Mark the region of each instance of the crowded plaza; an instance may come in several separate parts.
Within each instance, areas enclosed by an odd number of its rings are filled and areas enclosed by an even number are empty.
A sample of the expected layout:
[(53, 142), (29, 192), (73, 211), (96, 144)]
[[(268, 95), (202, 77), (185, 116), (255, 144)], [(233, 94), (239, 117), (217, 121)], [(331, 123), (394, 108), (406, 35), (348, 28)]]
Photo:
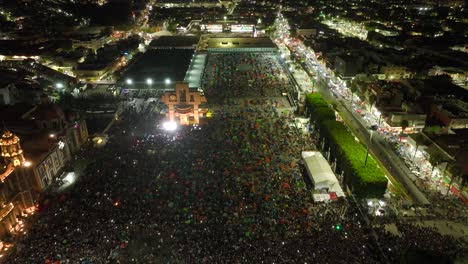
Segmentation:
[(272, 97), (279, 96), (283, 93), (291, 92), (292, 86), (291, 81), (286, 74), (276, 54), (268, 52), (263, 53), (223, 52), (211, 52), (208, 56), (205, 68), (204, 82), (206, 91), (215, 99), (221, 98), (246, 97), (255, 98), (259, 96), (265, 97), (267, 96)]
[(38, 213), (27, 221), (28, 231), (7, 258), (9, 263), (290, 263), (395, 263), (408, 247), (426, 246), (440, 254), (449, 251), (453, 256), (463, 254), (464, 245), (430, 230), (406, 223), (398, 224), (400, 236), (390, 234), (382, 228), (372, 229), (352, 199), (341, 198), (332, 203), (318, 203), (313, 201), (310, 186), (301, 161), (301, 151), (317, 150), (314, 137), (294, 127), (294, 113), (277, 111), (275, 98), (294, 89), (276, 55), (267, 53), (210, 53), (203, 79), (203, 89), (214, 114), (199, 125), (179, 126), (173, 131), (162, 130), (163, 117), (150, 106), (137, 110), (128, 107), (110, 130), (108, 143), (101, 148), (88, 147), (75, 158), (88, 166), (72, 186), (60, 192), (53, 192), (42, 196), (37, 205)]

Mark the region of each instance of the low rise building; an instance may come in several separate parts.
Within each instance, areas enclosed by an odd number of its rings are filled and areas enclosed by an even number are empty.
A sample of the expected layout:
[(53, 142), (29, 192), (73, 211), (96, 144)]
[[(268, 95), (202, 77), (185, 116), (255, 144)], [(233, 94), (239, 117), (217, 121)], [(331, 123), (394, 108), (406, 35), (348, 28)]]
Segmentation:
[(386, 65), (388, 66), (382, 66), (380, 72), (380, 74), (378, 74), (378, 78), (382, 80), (395, 80), (408, 79), (412, 77), (413, 73), (409, 71), (406, 67), (402, 66), (390, 65)]
[(316, 28), (304, 27), (298, 27), (296, 30), (296, 35), (299, 36), (303, 36), (312, 37), (317, 35), (317, 30)]
[(336, 56), (334, 65), (336, 74), (342, 79), (350, 79), (354, 77), (359, 73), (363, 72), (363, 58), (360, 56), (345, 55), (347, 54), (343, 55), (340, 55)]
[(113, 70), (116, 69), (119, 62), (118, 60), (108, 62), (94, 62), (82, 63), (78, 64), (74, 72), (77, 78), (82, 81), (91, 82), (95, 82), (100, 80), (104, 78), (107, 74), (112, 73)]
[(447, 98), (437, 97), (431, 106), (430, 118), (438, 121), (442, 123), (448, 130), (461, 129), (468, 129), (468, 103), (461, 100), (457, 98)]
[(84, 48), (91, 49), (94, 51), (102, 47), (107, 43), (111, 41), (111, 34), (113, 29), (104, 27), (85, 27), (87, 28), (82, 28), (72, 33), (70, 37), (72, 40), (72, 48), (74, 49), (82, 47)]

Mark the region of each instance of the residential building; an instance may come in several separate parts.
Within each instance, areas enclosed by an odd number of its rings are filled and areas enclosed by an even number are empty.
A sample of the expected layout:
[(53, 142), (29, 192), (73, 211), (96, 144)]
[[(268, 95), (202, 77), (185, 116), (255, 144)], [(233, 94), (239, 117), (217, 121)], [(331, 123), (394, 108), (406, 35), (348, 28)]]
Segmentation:
[(460, 129), (464, 129), (468, 128), (468, 103), (460, 99), (456, 98), (445, 98), (437, 97), (431, 106), (430, 118), (436, 120), (440, 122), (449, 130)]
[(336, 74), (342, 79), (350, 79), (354, 77), (363, 70), (363, 57), (359, 56), (354, 56), (344, 54), (346, 55), (340, 55), (336, 56), (334, 65)]
[(382, 76), (384, 80), (395, 80), (408, 79), (412, 77), (413, 73), (407, 70), (407, 68), (403, 66), (389, 65), (385, 66), (382, 66), (380, 72), (379, 76), (378, 74), (379, 79), (382, 79)]

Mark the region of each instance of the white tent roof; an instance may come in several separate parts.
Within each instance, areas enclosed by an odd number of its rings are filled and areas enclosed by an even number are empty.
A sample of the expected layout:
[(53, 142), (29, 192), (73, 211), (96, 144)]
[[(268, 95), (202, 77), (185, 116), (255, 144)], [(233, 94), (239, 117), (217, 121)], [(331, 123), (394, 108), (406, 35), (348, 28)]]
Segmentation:
[(316, 151), (303, 151), (302, 154), (309, 177), (315, 185), (315, 189), (323, 189), (327, 188), (329, 192), (336, 192), (339, 197), (343, 193), (342, 189), (337, 179), (330, 166), (326, 160), (320, 152)]

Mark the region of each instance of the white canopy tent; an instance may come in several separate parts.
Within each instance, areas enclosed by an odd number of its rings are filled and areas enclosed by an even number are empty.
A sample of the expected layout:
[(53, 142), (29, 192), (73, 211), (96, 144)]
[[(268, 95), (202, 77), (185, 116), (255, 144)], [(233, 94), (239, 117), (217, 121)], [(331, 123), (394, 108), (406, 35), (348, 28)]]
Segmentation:
[(314, 185), (315, 189), (320, 190), (327, 189), (328, 193), (335, 192), (338, 197), (344, 196), (344, 193), (336, 177), (327, 161), (319, 151), (302, 151), (302, 157), (305, 163), (306, 168), (308, 175), (310, 179)]

